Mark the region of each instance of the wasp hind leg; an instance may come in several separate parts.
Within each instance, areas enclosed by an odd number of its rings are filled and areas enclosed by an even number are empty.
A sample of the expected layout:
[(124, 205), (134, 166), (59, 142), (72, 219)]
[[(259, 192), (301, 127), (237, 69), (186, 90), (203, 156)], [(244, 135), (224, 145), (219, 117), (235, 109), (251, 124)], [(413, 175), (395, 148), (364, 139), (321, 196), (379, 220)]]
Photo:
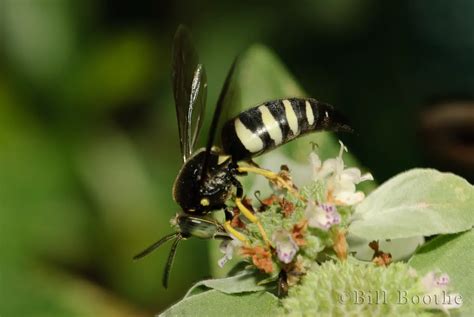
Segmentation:
[(246, 161), (245, 162), (251, 166), (256, 168), (260, 168), (260, 167), (254, 160), (250, 159)]
[(236, 170), (240, 173), (252, 173), (263, 176), (272, 182), (279, 186), (288, 190), (292, 194), (299, 199), (304, 200), (304, 199), (297, 190), (290, 182), (286, 180), (279, 174), (272, 171), (252, 166), (238, 166)]

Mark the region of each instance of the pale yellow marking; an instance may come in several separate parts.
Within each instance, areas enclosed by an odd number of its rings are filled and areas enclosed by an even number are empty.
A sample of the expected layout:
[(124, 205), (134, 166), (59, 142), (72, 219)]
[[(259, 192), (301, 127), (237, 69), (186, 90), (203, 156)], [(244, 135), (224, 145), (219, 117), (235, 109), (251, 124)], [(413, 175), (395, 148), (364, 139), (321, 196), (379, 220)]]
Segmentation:
[(223, 163), (228, 160), (231, 156), (229, 155), (219, 155), (218, 158), (218, 165), (222, 164)]
[(260, 111), (262, 118), (263, 123), (271, 138), (275, 143), (277, 145), (281, 144), (283, 139), (282, 132), (280, 126), (278, 122), (273, 116), (267, 107), (262, 105), (257, 109)]
[(209, 206), (210, 202), (209, 199), (205, 198), (203, 198), (202, 200), (201, 198), (200, 204), (203, 206)]
[(289, 100), (283, 100), (283, 104), (285, 108), (285, 114), (290, 128), (293, 133), (294, 137), (298, 135), (298, 120)]
[(261, 140), (257, 134), (255, 134), (250, 130), (237, 118), (235, 121), (235, 128), (237, 136), (244, 146), (249, 152), (254, 153), (261, 151), (264, 147), (263, 141)]
[(313, 125), (314, 121), (314, 116), (312, 108), (310, 103), (308, 102), (310, 101), (306, 101), (305, 103), (306, 107), (306, 114), (307, 120), (309, 125)]

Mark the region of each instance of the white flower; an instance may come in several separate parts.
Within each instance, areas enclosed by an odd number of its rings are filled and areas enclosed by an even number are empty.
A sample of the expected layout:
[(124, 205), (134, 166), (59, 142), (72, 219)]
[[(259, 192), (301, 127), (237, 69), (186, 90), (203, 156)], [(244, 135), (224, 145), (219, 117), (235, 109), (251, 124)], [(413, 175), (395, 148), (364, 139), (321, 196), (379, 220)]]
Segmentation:
[(344, 169), (344, 163), (342, 157), (343, 152), (348, 150), (340, 140), (341, 147), (338, 157), (321, 162), (320, 158), (314, 152), (310, 154), (310, 161), (312, 166), (313, 176), (313, 180), (325, 180), (327, 185), (327, 192), (330, 199), (339, 204), (348, 205), (353, 205), (362, 201), (365, 196), (363, 192), (357, 191), (355, 185), (367, 180), (373, 180), (373, 176), (369, 173), (362, 175), (360, 170), (357, 168), (350, 168)]
[(447, 313), (449, 309), (454, 309), (458, 308), (462, 306), (462, 296), (457, 293), (448, 293), (448, 288), (450, 280), (448, 274), (438, 274), (432, 271), (428, 273), (422, 278), (421, 282), (426, 292), (425, 296), (429, 297), (431, 299), (426, 306), (430, 308), (440, 309)]
[(311, 151), (310, 156), (310, 162), (312, 166), (313, 178), (313, 180), (324, 180), (329, 176), (335, 172), (336, 168), (336, 159), (328, 159), (323, 162), (322, 164), (321, 160), (317, 154)]
[(323, 204), (317, 205), (314, 200), (309, 200), (305, 211), (305, 215), (308, 221), (308, 226), (314, 228), (319, 228), (325, 230), (327, 230), (334, 225), (339, 224), (341, 220), (341, 218), (336, 208), (333, 204)]
[(272, 236), (272, 242), (275, 244), (278, 257), (280, 261), (286, 264), (290, 263), (293, 259), (299, 249), (298, 245), (296, 243), (293, 239), (290, 233), (282, 229), (275, 232)]
[(241, 241), (235, 238), (231, 235), (232, 239), (228, 240), (223, 240), (220, 245), (219, 247), (220, 251), (225, 255), (220, 259), (218, 261), (218, 266), (222, 268), (227, 262), (233, 258), (233, 256), (234, 250), (242, 245)]

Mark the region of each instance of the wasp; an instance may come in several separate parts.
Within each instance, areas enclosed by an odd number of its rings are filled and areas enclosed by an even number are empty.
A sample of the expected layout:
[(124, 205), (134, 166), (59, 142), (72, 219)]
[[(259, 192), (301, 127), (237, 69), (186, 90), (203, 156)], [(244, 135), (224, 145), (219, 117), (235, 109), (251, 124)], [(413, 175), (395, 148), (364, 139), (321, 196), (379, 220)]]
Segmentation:
[[(258, 217), (242, 204), (243, 188), (237, 177), (251, 172), (261, 175), (291, 190), (295, 189), (283, 181), (278, 174), (258, 167), (253, 163), (252, 159), (302, 135), (320, 130), (350, 132), (352, 130), (343, 116), (331, 105), (309, 98), (290, 98), (267, 101), (242, 112), (235, 117), (225, 122), (221, 131), (222, 149), (214, 147), (214, 142), (222, 110), (229, 93), (229, 88), (236, 65), (236, 61), (232, 64), (220, 93), (211, 123), (206, 147), (195, 150), (195, 144), (201, 128), (206, 103), (207, 79), (205, 70), (192, 43), (190, 32), (186, 27), (180, 26), (175, 34), (172, 55), (172, 80), (183, 164), (173, 185), (173, 197), (183, 211), (173, 220), (178, 230), (164, 237), (134, 257), (139, 259), (153, 251), (167, 241), (174, 240), (165, 268), (163, 278), (163, 286), (167, 289), (170, 272), (178, 244), (181, 240), (193, 237), (204, 239), (229, 239), (233, 237), (245, 241), (245, 236), (231, 226), (232, 212), (226, 207), (226, 201), (235, 195), (235, 204), (243, 215), (250, 221), (259, 224)], [(226, 217), (225, 223), (220, 223), (208, 216), (211, 212), (224, 210)], [(263, 238), (268, 241), (264, 229), (260, 227)], [(238, 163), (249, 163), (244, 166)]]

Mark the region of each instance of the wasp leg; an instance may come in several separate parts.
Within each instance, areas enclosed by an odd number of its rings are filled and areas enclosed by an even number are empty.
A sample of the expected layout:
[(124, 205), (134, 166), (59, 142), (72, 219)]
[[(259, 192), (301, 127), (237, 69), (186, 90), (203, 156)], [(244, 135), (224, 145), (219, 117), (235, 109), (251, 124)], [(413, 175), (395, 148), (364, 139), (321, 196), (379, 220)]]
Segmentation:
[(264, 169), (251, 166), (240, 166), (236, 168), (239, 173), (255, 173), (255, 174), (263, 176), (273, 182), (282, 187), (287, 189), (287, 190), (298, 198), (302, 200), (305, 200), (291, 184), (290, 184), (278, 174), (272, 171), (271, 171)]
[(251, 222), (256, 224), (258, 228), (263, 239), (267, 245), (268, 246), (272, 245), (271, 244), (265, 231), (261, 223), (256, 215), (245, 206), (242, 202), (243, 193), (243, 189), (241, 184), (238, 180), (234, 178), (232, 181), (234, 185), (237, 189), (236, 197), (235, 201), (236, 205), (241, 213)]
[(232, 220), (234, 215), (232, 211), (226, 206), (226, 208), (224, 208), (225, 219), (226, 221), (230, 221)]
[(231, 225), (231, 221), (226, 221), (223, 225), (225, 230), (230, 234), (242, 242), (242, 243), (247, 244), (248, 242), (247, 238), (242, 234), (238, 231), (234, 229)]
[(246, 161), (245, 162), (251, 166), (256, 168), (260, 168), (260, 167), (256, 162), (251, 159), (250, 159)]
[(257, 216), (256, 216), (242, 203), (241, 198), (236, 198), (236, 204), (242, 214), (251, 222), (256, 224), (258, 228), (263, 239), (267, 245), (268, 246), (272, 245), (271, 244), (265, 231), (262, 225)]
[(277, 294), (278, 297), (281, 298), (286, 296), (288, 292), (288, 288), (289, 288), (287, 280), (287, 275), (286, 271), (282, 270), (281, 270), (278, 277)]
[(244, 195), (244, 191), (242, 187), (242, 185), (238, 180), (234, 178), (233, 182), (235, 186), (237, 189), (237, 196), (235, 199), (235, 203), (241, 214), (251, 222), (256, 224), (261, 235), (266, 244), (269, 246), (271, 245), (270, 240), (268, 240), (268, 238), (267, 234), (263, 228), (262, 224), (256, 215), (246, 207), (245, 206), (242, 202), (242, 198)]
[(228, 209), (224, 209), (225, 216), (226, 220), (223, 226), (224, 226), (224, 229), (233, 236), (245, 244), (246, 242), (247, 244), (247, 238), (242, 234), (231, 226), (231, 221), (233, 217), (233, 214)]
[[(226, 220), (224, 224), (223, 225), (224, 229), (230, 234), (245, 244), (249, 243), (248, 242), (246, 237), (238, 231), (232, 227), (231, 222), (233, 218), (233, 213), (226, 208), (224, 208), (224, 211)], [(237, 187), (237, 195), (243, 196), (243, 190), (241, 184), (235, 178), (231, 178), (231, 182)]]

